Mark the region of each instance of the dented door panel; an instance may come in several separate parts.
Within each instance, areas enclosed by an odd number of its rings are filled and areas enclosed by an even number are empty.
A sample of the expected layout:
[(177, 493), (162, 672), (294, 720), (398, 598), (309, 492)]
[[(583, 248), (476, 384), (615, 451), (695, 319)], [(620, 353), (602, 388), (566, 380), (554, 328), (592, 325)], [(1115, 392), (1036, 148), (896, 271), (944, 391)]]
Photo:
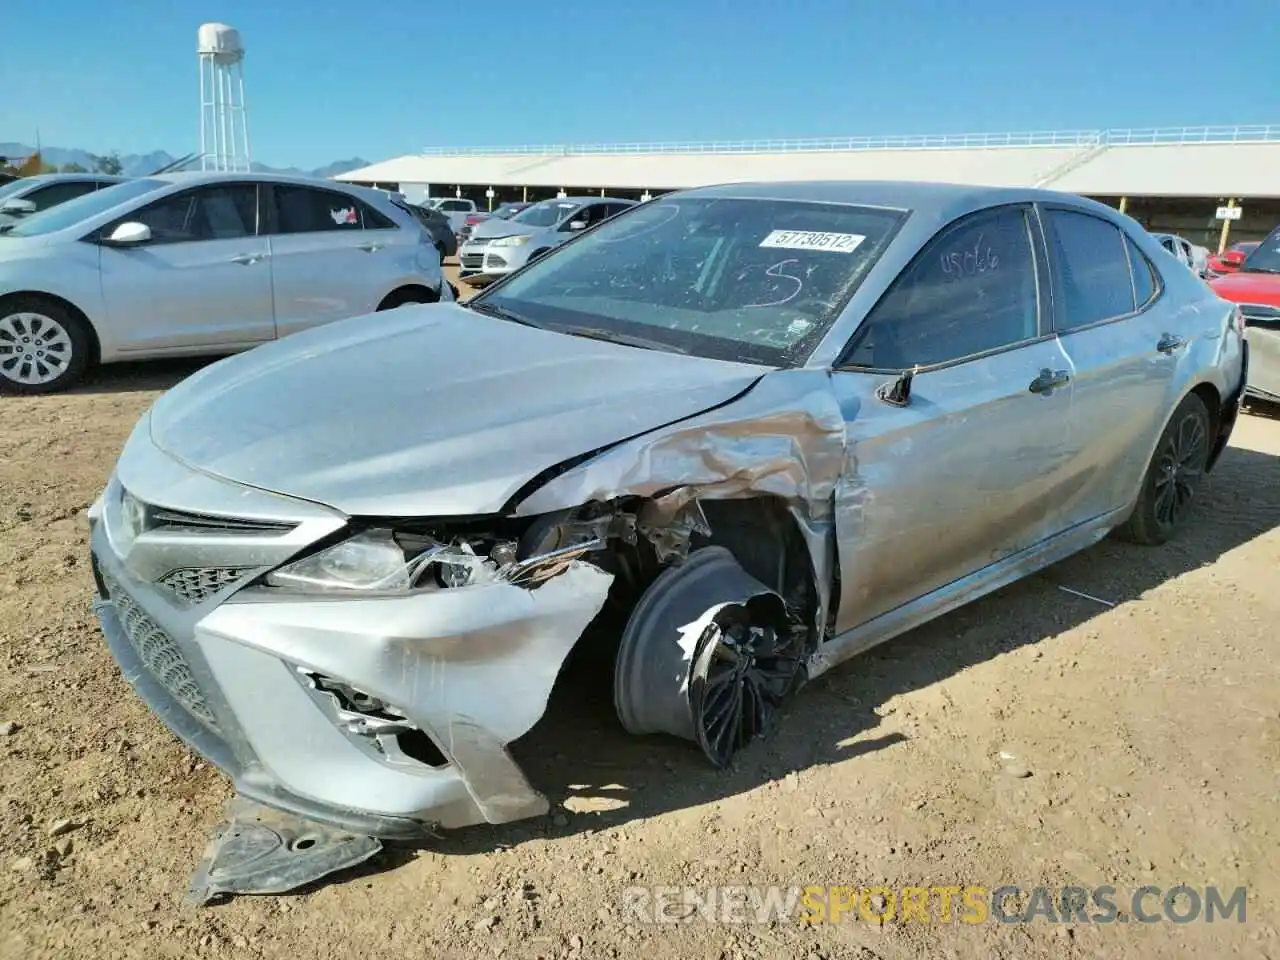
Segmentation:
[(888, 379), (884, 374), (836, 372), (832, 382), (844, 415), (847, 438), (844, 471), (835, 493), (837, 542), (841, 583), (836, 632), (847, 630), (1036, 543), (1060, 529), (1060, 500), (1071, 393), (1070, 383), (1049, 393), (1031, 393), (1029, 386), (1042, 370), (1069, 371), (1069, 361), (1055, 338), (991, 356), (915, 375), (908, 407), (895, 407), (877, 398), (874, 390)]

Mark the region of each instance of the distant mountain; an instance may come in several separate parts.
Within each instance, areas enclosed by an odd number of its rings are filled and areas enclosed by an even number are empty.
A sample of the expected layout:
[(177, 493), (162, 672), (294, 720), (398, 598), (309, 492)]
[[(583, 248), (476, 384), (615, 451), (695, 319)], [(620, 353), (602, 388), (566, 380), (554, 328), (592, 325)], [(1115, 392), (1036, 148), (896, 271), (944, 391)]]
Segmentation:
[[(368, 165), (369, 161), (357, 157), (347, 160), (336, 161), (314, 170), (303, 170), (295, 167), (275, 168), (256, 162), (252, 164), (254, 172), (280, 173), (328, 178)], [(150, 153), (124, 155), (120, 157), (124, 174), (130, 176), (144, 176), (179, 159), (165, 151), (155, 151)], [(91, 152), (79, 149), (46, 146), (41, 149), (43, 159), (46, 163), (60, 167), (70, 164), (77, 164), (87, 170), (94, 170), (94, 157)], [(0, 157), (5, 157), (12, 161), (25, 158), (35, 152), (34, 146), (17, 143), (0, 143)]]

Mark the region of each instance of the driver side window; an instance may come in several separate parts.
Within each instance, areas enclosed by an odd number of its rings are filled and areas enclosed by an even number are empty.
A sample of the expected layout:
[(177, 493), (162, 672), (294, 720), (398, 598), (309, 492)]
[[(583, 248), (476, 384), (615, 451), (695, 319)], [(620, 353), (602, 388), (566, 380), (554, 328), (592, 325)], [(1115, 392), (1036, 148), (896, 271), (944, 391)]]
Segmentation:
[(240, 238), (257, 234), (257, 189), (254, 183), (226, 183), (212, 186), (201, 187), (167, 196), (127, 215), (104, 229), (104, 235), (109, 236), (118, 225), (128, 222), (143, 223), (151, 229), (152, 244), (174, 243)]
[(1039, 335), (1039, 310), (1035, 259), (1027, 207), (1009, 206), (979, 212), (943, 229), (904, 270), (860, 325), (840, 366), (898, 370), (952, 362), (1033, 339)]

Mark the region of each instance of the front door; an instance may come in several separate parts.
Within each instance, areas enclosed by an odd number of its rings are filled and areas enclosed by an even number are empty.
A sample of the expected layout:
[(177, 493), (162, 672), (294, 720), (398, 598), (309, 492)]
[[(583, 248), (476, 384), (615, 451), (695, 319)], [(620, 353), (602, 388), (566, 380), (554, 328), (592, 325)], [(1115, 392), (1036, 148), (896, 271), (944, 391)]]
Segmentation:
[(1042, 210), (1054, 289), (1054, 325), (1075, 372), (1070, 435), (1068, 439), (1068, 478), (1062, 506), (1068, 525), (1081, 524), (1127, 505), (1137, 494), (1142, 477), (1170, 408), (1177, 365), (1197, 327), (1195, 305), (1168, 307), (1159, 297), (1159, 271), (1118, 227), (1106, 220), (1075, 209), (1049, 207)]
[(258, 236), (257, 187), (254, 183), (230, 182), (194, 188), (168, 195), (126, 215), (102, 229), (106, 237), (122, 222), (139, 222), (151, 228), (152, 240), (136, 247), (100, 247), (101, 280), (108, 324), (124, 350), (151, 353), (192, 349), (232, 349), (273, 338), (274, 332), (270, 260), (266, 238)]
[[(1031, 208), (1013, 204), (978, 213), (944, 229), (907, 268), (861, 325), (832, 380), (846, 423), (846, 463), (835, 501), (840, 584), (836, 631), (851, 629), (1046, 539), (1062, 527), (1058, 507), (1072, 392), (1070, 363), (1049, 328), (1047, 291), (1042, 291), (1043, 248)], [(916, 369), (905, 405), (896, 405), (877, 394), (899, 371)]]

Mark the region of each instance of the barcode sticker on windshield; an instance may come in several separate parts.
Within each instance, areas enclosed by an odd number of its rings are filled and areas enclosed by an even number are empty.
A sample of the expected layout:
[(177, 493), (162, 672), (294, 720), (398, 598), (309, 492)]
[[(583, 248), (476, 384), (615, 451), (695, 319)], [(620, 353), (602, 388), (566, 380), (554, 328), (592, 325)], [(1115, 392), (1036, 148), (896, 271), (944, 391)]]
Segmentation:
[(765, 248), (823, 251), (843, 253), (851, 253), (866, 239), (864, 235), (810, 231), (784, 230), (775, 230), (766, 236), (759, 246)]

